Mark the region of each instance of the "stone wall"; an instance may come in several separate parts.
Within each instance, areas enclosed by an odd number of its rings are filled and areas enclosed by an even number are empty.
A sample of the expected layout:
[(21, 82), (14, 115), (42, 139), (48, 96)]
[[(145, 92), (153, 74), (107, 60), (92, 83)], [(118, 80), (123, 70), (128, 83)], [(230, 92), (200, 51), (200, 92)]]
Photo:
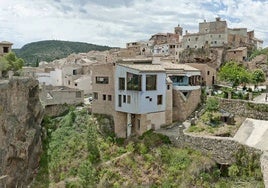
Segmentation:
[(186, 147), (194, 149), (199, 151), (213, 158), (217, 163), (222, 164), (231, 164), (235, 162), (236, 160), (235, 155), (238, 150), (242, 148), (243, 148), (249, 153), (261, 154), (262, 152), (259, 150), (242, 144), (236, 141), (231, 138), (225, 137), (203, 136), (194, 135), (185, 133), (183, 133), (181, 129), (181, 134), (169, 136), (173, 144), (178, 147)]
[(71, 105), (63, 104), (59, 104), (55, 105), (49, 105), (45, 106), (44, 115), (52, 117), (56, 117), (61, 115), (68, 111)]
[(187, 96), (184, 96), (184, 95), (181, 91), (173, 90), (173, 121), (182, 121), (186, 120), (189, 116), (190, 115), (194, 112), (201, 100), (200, 95), (201, 97), (201, 89), (196, 90), (188, 91), (188, 92)]
[(225, 99), (219, 98), (220, 103), (220, 107), (224, 110), (234, 114), (237, 115), (250, 118), (264, 120), (268, 120), (268, 104), (254, 103), (256, 102), (241, 100)]
[(26, 187), (31, 182), (34, 177), (38, 167), (42, 149), (41, 134), (41, 126), (40, 126), (43, 116), (43, 108), (40, 102), (38, 93), (39, 91), (38, 81), (30, 78), (15, 78), (8, 80), (0, 80), (0, 187)]

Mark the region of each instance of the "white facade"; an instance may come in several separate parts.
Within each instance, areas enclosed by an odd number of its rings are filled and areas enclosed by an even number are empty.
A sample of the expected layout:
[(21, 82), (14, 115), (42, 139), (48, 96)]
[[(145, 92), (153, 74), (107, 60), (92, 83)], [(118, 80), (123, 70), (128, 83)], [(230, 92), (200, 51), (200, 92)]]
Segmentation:
[(63, 84), (63, 78), (62, 80), (63, 76), (62, 71), (61, 69), (56, 69), (53, 71), (51, 71), (47, 73), (45, 72), (39, 72), (34, 75), (36, 75), (38, 80), (40, 84), (50, 85), (57, 86), (62, 86)]
[(92, 91), (92, 80), (91, 75), (84, 75), (78, 79), (74, 81), (75, 85), (75, 88), (79, 89), (84, 91), (84, 94), (90, 94)]
[[(166, 74), (164, 70), (160, 71), (142, 71), (135, 69), (123, 66), (124, 65), (117, 65), (116, 69), (115, 84), (115, 110), (118, 111), (135, 114), (141, 114), (157, 112), (165, 111), (166, 107)], [(135, 74), (136, 75), (141, 76), (141, 87), (140, 91), (138, 90), (127, 90), (127, 73)], [(146, 75), (156, 75), (156, 90), (146, 90)], [(125, 78), (125, 84), (124, 89), (119, 89), (119, 78)], [(155, 65), (151, 65), (152, 67)]]
[(169, 44), (165, 43), (167, 44), (163, 44), (155, 45), (153, 50), (153, 54), (156, 55), (169, 55)]

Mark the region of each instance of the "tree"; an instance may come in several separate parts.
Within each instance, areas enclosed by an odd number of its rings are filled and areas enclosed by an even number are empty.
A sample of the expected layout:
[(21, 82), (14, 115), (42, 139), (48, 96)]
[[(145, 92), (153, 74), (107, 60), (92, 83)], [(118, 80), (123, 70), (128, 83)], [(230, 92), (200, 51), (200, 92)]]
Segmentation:
[(241, 84), (245, 84), (250, 82), (251, 80), (251, 76), (250, 72), (246, 70), (243, 66), (238, 64), (237, 62), (231, 61), (229, 62), (228, 62), (221, 68), (219, 72), (219, 76), (220, 80), (226, 81), (231, 83), (232, 85), (232, 87), (236, 87)]
[(2, 74), (3, 71), (7, 71), (9, 68), (9, 64), (7, 60), (3, 57), (0, 57), (0, 76), (1, 78)]
[(17, 58), (17, 57), (14, 52), (11, 52), (4, 56), (4, 58), (8, 61), (10, 68), (10, 70), (16, 71), (22, 69), (22, 67), (24, 64), (24, 60), (20, 58)]
[(211, 97), (210, 99), (209, 97), (206, 103), (206, 110), (210, 112), (214, 112), (218, 110), (219, 108), (219, 102), (217, 98)]
[(20, 70), (24, 64), (24, 60), (20, 58), (17, 58), (17, 57), (14, 52), (11, 52), (9, 53), (4, 56), (0, 58), (0, 72), (6, 74), (9, 70), (16, 71)]
[(258, 85), (260, 83), (265, 81), (266, 80), (264, 71), (261, 69), (255, 69), (252, 73), (252, 74), (251, 78), (253, 83), (256, 85)]

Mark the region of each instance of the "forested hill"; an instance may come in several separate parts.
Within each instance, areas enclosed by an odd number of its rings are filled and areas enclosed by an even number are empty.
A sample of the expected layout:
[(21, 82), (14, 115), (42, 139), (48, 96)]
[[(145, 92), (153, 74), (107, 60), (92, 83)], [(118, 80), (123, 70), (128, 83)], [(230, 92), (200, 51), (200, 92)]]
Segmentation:
[(20, 49), (13, 49), (17, 56), (24, 59), (26, 63), (26, 64), (35, 66), (38, 62), (43, 61), (47, 61), (49, 62), (54, 60), (63, 58), (73, 53), (83, 53), (88, 52), (94, 50), (103, 51), (111, 49), (111, 47), (79, 42), (63, 41), (55, 40), (48, 40), (44, 41), (40, 41), (31, 43), (25, 45)]

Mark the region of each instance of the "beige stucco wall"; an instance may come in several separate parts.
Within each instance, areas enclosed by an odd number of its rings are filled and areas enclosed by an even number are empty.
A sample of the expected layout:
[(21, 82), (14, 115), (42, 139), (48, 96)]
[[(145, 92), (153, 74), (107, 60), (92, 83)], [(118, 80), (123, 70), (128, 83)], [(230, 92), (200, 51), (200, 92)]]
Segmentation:
[(189, 91), (188, 97), (185, 97), (184, 94), (179, 91), (173, 90), (173, 121), (182, 121), (186, 120), (189, 115), (193, 112), (194, 112), (201, 100), (200, 98), (201, 94), (201, 89), (199, 89), (197, 90)]
[[(115, 66), (111, 63), (106, 63), (108, 64), (97, 64), (93, 66), (92, 73), (92, 92), (98, 93), (98, 99), (93, 99), (92, 108), (92, 112), (94, 113), (103, 114), (114, 115), (114, 99), (115, 101), (114, 94), (114, 70)], [(96, 78), (97, 76), (106, 77), (109, 79), (108, 84), (97, 84), (96, 82)], [(111, 95), (112, 99), (110, 102), (108, 99), (108, 95)], [(106, 95), (106, 100), (103, 100), (103, 95)]]

